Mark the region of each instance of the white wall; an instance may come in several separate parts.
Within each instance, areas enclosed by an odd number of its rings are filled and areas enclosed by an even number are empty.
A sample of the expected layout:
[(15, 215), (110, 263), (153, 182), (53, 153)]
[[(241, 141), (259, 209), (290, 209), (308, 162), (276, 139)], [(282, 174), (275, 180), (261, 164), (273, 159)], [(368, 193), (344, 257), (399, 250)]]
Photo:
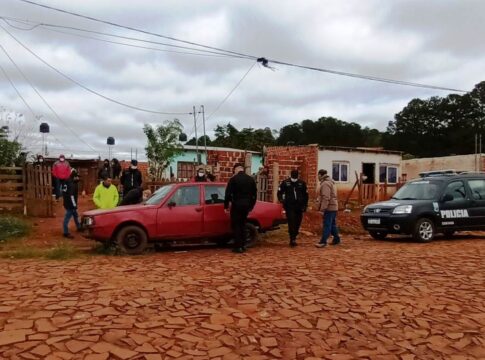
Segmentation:
[(392, 165), (397, 167), (397, 178), (401, 177), (401, 155), (396, 154), (365, 152), (357, 150), (345, 151), (347, 150), (332, 150), (324, 149), (319, 150), (318, 159), (318, 169), (326, 169), (331, 177), (332, 175), (332, 166), (335, 161), (349, 163), (348, 182), (337, 182), (339, 189), (351, 189), (356, 180), (355, 171), (359, 174), (362, 172), (362, 167), (363, 163), (375, 163), (375, 182), (379, 183), (379, 165)]
[(407, 160), (403, 160), (402, 165), (402, 173), (405, 174), (408, 180), (419, 177), (419, 173), (427, 171), (442, 170), (470, 171), (474, 171), (478, 170), (481, 171), (485, 170), (485, 154), (479, 155), (469, 154), (467, 155), (463, 155), (428, 158), (423, 158)]

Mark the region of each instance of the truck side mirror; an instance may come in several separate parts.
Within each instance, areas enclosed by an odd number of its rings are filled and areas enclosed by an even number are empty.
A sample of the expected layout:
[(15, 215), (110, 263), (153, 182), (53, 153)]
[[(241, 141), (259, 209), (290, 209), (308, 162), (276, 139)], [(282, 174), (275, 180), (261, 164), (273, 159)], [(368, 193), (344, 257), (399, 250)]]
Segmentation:
[(171, 201), (168, 203), (168, 207), (171, 208), (176, 206), (176, 203), (173, 201)]

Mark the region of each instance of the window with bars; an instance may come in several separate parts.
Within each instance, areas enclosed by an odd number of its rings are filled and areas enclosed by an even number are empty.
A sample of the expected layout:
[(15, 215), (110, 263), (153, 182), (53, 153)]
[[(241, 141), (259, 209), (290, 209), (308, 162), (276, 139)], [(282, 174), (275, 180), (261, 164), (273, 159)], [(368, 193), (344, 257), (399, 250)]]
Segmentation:
[(177, 165), (177, 177), (180, 178), (185, 179), (189, 179), (195, 176), (195, 167), (193, 162), (178, 162)]

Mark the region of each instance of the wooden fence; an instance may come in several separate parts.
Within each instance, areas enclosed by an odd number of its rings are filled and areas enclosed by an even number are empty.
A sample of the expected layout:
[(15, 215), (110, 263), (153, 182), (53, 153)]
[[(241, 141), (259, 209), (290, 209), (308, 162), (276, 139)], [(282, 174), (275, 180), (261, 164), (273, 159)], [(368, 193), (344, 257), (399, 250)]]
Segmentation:
[(24, 213), (24, 173), (22, 167), (0, 167), (0, 212)]
[(52, 186), (51, 166), (34, 166), (29, 164), (24, 167), (25, 175), (25, 202), (27, 215), (39, 217), (54, 217), (54, 200), (52, 194), (53, 191)]

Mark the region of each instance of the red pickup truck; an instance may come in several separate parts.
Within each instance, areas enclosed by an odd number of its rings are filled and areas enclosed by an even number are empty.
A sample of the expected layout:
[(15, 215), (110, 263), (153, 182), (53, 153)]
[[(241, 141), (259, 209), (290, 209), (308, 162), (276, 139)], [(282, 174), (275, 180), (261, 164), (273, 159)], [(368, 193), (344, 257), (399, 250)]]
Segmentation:
[[(224, 212), (225, 183), (180, 183), (162, 186), (143, 204), (118, 207), (110, 210), (95, 210), (84, 212), (82, 221), (87, 237), (105, 243), (113, 242), (124, 252), (130, 254), (141, 254), (151, 244), (161, 244), (169, 242), (192, 242), (203, 239), (213, 239), (220, 243), (227, 243), (231, 236), (230, 216)], [(249, 242), (256, 240), (259, 232), (263, 232), (274, 229), (279, 225), (286, 222), (282, 205), (258, 201), (255, 207), (248, 217), (247, 234)]]

